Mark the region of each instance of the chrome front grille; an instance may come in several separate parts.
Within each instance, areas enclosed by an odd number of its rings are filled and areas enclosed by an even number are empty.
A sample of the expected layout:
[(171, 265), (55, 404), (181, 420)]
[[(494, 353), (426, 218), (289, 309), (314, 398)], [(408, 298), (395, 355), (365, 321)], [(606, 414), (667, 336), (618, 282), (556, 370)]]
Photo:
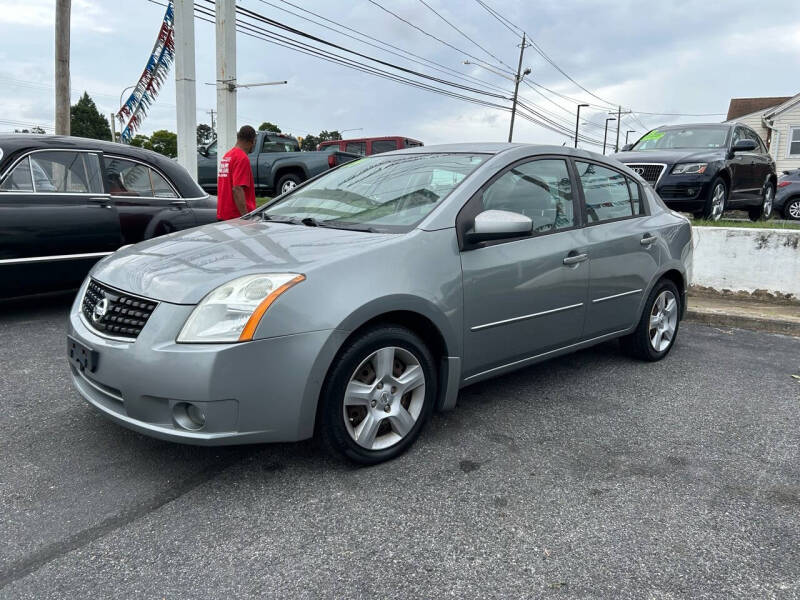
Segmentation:
[(659, 164), (628, 163), (626, 166), (633, 170), (649, 183), (654, 186), (655, 186), (663, 173), (666, 166), (667, 165)]
[(130, 339), (136, 339), (157, 305), (156, 301), (144, 298), (120, 291), (90, 279), (82, 301), (82, 311), (87, 323), (98, 332), (109, 336)]

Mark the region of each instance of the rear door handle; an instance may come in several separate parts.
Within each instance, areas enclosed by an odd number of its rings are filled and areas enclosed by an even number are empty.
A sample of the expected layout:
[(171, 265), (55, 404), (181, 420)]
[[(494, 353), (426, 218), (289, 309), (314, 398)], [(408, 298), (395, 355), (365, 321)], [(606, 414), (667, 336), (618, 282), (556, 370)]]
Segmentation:
[(586, 261), (588, 258), (588, 254), (584, 253), (580, 254), (573, 254), (566, 256), (563, 260), (563, 265), (572, 265), (580, 263)]
[(176, 201), (171, 201), (169, 204), (172, 206), (180, 207), (184, 207), (188, 206), (188, 202), (184, 200), (174, 200)]
[(89, 202), (97, 205), (102, 208), (111, 208), (110, 198), (104, 197), (95, 197), (93, 198), (89, 198)]
[(649, 234), (647, 234), (640, 240), (640, 244), (643, 246), (648, 246), (656, 242), (657, 238), (656, 237)]

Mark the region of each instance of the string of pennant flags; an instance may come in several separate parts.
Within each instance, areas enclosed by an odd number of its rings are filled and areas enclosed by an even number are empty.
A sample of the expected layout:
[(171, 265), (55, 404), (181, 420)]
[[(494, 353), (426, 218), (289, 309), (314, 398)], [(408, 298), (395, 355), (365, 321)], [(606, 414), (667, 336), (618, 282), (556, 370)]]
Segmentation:
[(121, 137), (123, 143), (130, 143), (135, 133), (139, 128), (156, 98), (161, 87), (165, 81), (174, 58), (175, 49), (174, 40), (174, 10), (173, 1), (169, 0), (161, 27), (151, 53), (144, 70), (139, 80), (128, 98), (121, 107), (116, 116), (120, 123), (122, 132)]

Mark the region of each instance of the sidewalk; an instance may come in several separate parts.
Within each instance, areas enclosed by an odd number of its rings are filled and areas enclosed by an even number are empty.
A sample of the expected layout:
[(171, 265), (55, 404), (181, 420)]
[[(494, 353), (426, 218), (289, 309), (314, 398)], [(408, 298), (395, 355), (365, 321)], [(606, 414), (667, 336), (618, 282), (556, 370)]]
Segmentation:
[(703, 293), (689, 292), (686, 319), (718, 327), (734, 327), (795, 336), (800, 337), (800, 305), (786, 302), (769, 302), (760, 300)]

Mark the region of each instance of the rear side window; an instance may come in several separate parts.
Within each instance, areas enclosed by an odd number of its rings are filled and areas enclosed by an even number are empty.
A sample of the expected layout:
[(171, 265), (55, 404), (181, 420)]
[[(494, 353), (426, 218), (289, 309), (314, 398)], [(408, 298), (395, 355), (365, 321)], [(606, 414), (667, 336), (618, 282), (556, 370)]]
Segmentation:
[(397, 150), (397, 140), (378, 140), (372, 142), (372, 154), (377, 154)]
[(16, 166), (14, 170), (3, 184), (3, 191), (17, 190), (44, 193), (104, 193), (98, 155), (93, 153), (76, 152), (46, 151), (32, 153)]
[(483, 192), (483, 210), (503, 210), (522, 214), (532, 219), (534, 231), (543, 232), (571, 227), (575, 225), (572, 197), (572, 187), (566, 162), (560, 159), (543, 159), (520, 164), (507, 171), (495, 181)]
[(175, 198), (176, 194), (166, 180), (158, 173), (146, 165), (126, 159), (106, 157), (105, 159), (107, 180), (110, 194), (119, 197), (162, 197)]
[(584, 194), (587, 219), (589, 224), (598, 223), (634, 216), (631, 192), (628, 185), (628, 178), (618, 172), (593, 163), (575, 161)]
[(366, 142), (351, 142), (346, 144), (345, 149), (346, 152), (355, 153), (363, 155), (367, 154), (366, 153)]

